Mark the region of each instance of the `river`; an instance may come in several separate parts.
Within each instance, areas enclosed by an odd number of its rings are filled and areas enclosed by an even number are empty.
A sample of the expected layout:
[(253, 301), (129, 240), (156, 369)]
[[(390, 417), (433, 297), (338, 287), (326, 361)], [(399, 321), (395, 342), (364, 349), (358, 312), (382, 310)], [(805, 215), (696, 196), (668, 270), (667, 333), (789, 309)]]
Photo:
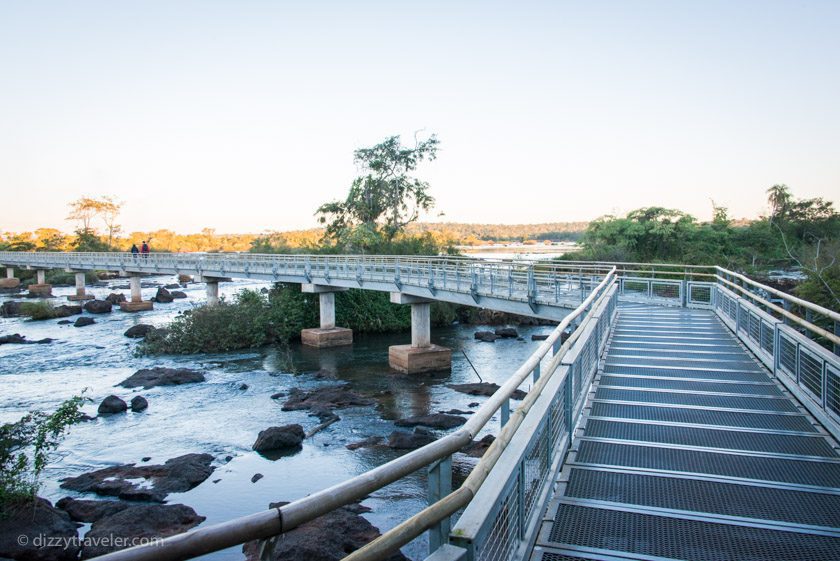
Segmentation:
[[(142, 395), (150, 402), (147, 411), (98, 418), (72, 427), (43, 476), (42, 496), (54, 502), (65, 496), (83, 496), (59, 489), (60, 479), (116, 464), (139, 462), (148, 455), (155, 464), (183, 454), (205, 452), (215, 456), (216, 471), (203, 483), (186, 493), (168, 495), (168, 504), (185, 503), (207, 518), (203, 526), (266, 509), (270, 502), (296, 499), (396, 458), (399, 452), (387, 448), (347, 450), (344, 445), (375, 435), (386, 436), (396, 428), (392, 419), (456, 409), (470, 410), (469, 404), (486, 400), (447, 389), (446, 384), (480, 381), (462, 353), (466, 352), (482, 379), (502, 384), (540, 344), (530, 340), (531, 333), (549, 333), (550, 327), (518, 327), (524, 340), (501, 339), (492, 344), (475, 341), (472, 334), (482, 326), (454, 326), (433, 330), (432, 341), (453, 349), (452, 372), (446, 374), (407, 376), (388, 370), (388, 345), (408, 343), (410, 334), (374, 335), (356, 334), (352, 347), (316, 350), (293, 344), (291, 356), (297, 375), (282, 370), (289, 362), (272, 348), (220, 354), (154, 357), (135, 355), (137, 341), (123, 337), (124, 330), (139, 322), (163, 326), (179, 313), (204, 302), (204, 284), (190, 284), (184, 290), (189, 298), (155, 306), (155, 310), (134, 315), (116, 311), (95, 317), (97, 324), (81, 328), (57, 324), (58, 320), (34, 321), (17, 318), (0, 319), (0, 334), (19, 333), (32, 340), (48, 337), (56, 339), (48, 345), (0, 345), (0, 422), (13, 422), (30, 410), (52, 411), (62, 401), (83, 391), (91, 400), (84, 411), (94, 417), (99, 402), (112, 393), (127, 401), (134, 395)], [(250, 449), (259, 431), (271, 426), (300, 422), (307, 431), (320, 422), (303, 411), (281, 412), (282, 399), (271, 400), (272, 393), (311, 388), (346, 381), (362, 394), (379, 394), (379, 406), (339, 410), (340, 421), (304, 441), (302, 451), (271, 462)], [(374, 493), (362, 503), (373, 510), (364, 516), (383, 532), (426, 505), (425, 474), (420, 473)], [(207, 382), (180, 386), (133, 390), (114, 386), (139, 369), (155, 366), (196, 368), (206, 372)], [(244, 288), (263, 288), (266, 284), (237, 281), (221, 284), (221, 294), (228, 297)], [(101, 299), (113, 292), (129, 292), (112, 287), (126, 284), (124, 278), (87, 289)], [(419, 539), (402, 550), (411, 559), (423, 559), (427, 553), (425, 539)], [(212, 560), (244, 559), (239, 547), (205, 557)], [(64, 303), (73, 287), (54, 287), (54, 303)], [(148, 277), (143, 283), (174, 283), (173, 277)], [(492, 420), (485, 432), (497, 433), (498, 419)], [(156, 287), (146, 287), (143, 299), (153, 297)], [(265, 477), (252, 484), (256, 472)], [(15, 298), (4, 294), (0, 302)]]

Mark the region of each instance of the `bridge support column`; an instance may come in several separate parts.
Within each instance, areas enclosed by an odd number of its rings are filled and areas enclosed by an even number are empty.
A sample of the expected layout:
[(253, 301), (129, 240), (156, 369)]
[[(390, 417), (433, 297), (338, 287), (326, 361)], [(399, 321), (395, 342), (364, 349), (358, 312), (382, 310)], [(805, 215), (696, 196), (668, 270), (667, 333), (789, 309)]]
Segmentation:
[(52, 285), (46, 283), (45, 277), (46, 269), (36, 269), (36, 284), (30, 284), (28, 287), (30, 294), (45, 297), (51, 296)]
[[(226, 281), (230, 281), (232, 279), (225, 277), (211, 277), (201, 276), (196, 278), (198, 282), (203, 282), (207, 285), (205, 286), (206, 294), (206, 301), (205, 305), (210, 306), (214, 306), (219, 304), (219, 283)], [(182, 276), (183, 275), (179, 275), (179, 282)]]
[(75, 272), (75, 282), (76, 294), (68, 296), (68, 300), (73, 301), (79, 301), (90, 300), (95, 299), (95, 296), (86, 293), (85, 286), (85, 272)]
[(131, 293), (131, 297), (130, 301), (120, 303), (120, 310), (127, 312), (135, 312), (153, 310), (153, 303), (150, 301), (142, 301), (141, 283), (141, 279), (140, 275), (130, 275), (129, 280)]
[(301, 284), (302, 292), (319, 294), (320, 318), (320, 328), (305, 329), (301, 330), (301, 340), (304, 345), (316, 347), (332, 347), (352, 344), (353, 334), (351, 329), (335, 326), (335, 293), (347, 290), (348, 289), (322, 285), (308, 284)]
[(14, 276), (14, 267), (6, 267), (6, 278), (0, 279), (0, 288), (8, 289), (12, 289), (20, 287), (20, 280)]
[(430, 334), (431, 323), (430, 316), (431, 300), (399, 293), (391, 293), (391, 302), (399, 304), (411, 304), (411, 333), (412, 343), (408, 345), (396, 345), (389, 347), (389, 365), (394, 369), (400, 372), (410, 374), (444, 370), (449, 370), (451, 366), (451, 349), (432, 344)]

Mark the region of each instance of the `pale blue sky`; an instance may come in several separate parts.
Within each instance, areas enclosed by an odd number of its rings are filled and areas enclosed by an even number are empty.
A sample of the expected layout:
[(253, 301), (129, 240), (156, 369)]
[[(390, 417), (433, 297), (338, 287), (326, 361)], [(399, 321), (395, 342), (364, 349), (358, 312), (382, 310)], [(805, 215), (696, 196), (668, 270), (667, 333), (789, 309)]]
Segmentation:
[(122, 221), (128, 231), (168, 228), (187, 233), (207, 226), (229, 232), (313, 227), (316, 206), (344, 194), (355, 173), (351, 151), (397, 133), (410, 140), (415, 130), (437, 133), (443, 144), (439, 159), (421, 170), (448, 221), (513, 223), (582, 220), (648, 205), (679, 207), (705, 219), (710, 215), (710, 197), (737, 216), (755, 216), (764, 210), (764, 190), (775, 182), (788, 183), (799, 196), (822, 196), (836, 201), (840, 192), (840, 1), (740, 2), (283, 2), (239, 1), (48, 2), (0, 1), (0, 230), (13, 231), (45, 226), (65, 228), (66, 203), (81, 195), (113, 194), (126, 202)]

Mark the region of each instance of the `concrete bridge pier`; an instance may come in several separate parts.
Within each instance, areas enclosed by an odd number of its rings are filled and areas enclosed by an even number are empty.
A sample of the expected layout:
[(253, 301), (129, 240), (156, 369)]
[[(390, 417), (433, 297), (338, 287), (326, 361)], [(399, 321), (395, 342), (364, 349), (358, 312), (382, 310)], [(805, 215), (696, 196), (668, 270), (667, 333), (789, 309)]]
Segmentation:
[(131, 295), (130, 301), (120, 303), (120, 310), (127, 312), (135, 312), (153, 310), (153, 303), (150, 301), (142, 301), (141, 282), (141, 275), (130, 275), (129, 280)]
[(451, 366), (451, 349), (432, 344), (430, 334), (431, 325), (430, 312), (431, 300), (419, 297), (398, 293), (391, 293), (391, 302), (399, 304), (411, 304), (411, 333), (412, 341), (410, 345), (396, 345), (389, 347), (389, 365), (394, 369), (400, 372), (410, 374), (444, 370), (449, 370)]
[(11, 289), (16, 288), (20, 286), (20, 280), (14, 276), (14, 267), (6, 267), (6, 278), (0, 279), (0, 288)]
[(320, 328), (305, 329), (301, 330), (301, 340), (304, 345), (316, 347), (332, 347), (352, 344), (353, 338), (353, 333), (351, 329), (335, 326), (335, 293), (347, 290), (348, 289), (323, 285), (309, 284), (302, 284), (301, 288), (304, 293), (319, 294), (320, 316)]
[(46, 283), (45, 277), (46, 269), (36, 269), (36, 283), (29, 285), (28, 289), (31, 294), (42, 296), (51, 296), (52, 285)]
[(71, 301), (82, 301), (95, 299), (95, 297), (91, 294), (86, 293), (85, 286), (85, 273), (76, 271), (75, 274), (75, 282), (76, 294), (66, 297)]
[[(198, 278), (199, 282), (205, 282), (206, 298), (206, 305), (211, 306), (219, 305), (219, 283), (232, 280), (230, 278), (210, 277), (202, 276)], [(179, 281), (181, 277), (179, 274)]]

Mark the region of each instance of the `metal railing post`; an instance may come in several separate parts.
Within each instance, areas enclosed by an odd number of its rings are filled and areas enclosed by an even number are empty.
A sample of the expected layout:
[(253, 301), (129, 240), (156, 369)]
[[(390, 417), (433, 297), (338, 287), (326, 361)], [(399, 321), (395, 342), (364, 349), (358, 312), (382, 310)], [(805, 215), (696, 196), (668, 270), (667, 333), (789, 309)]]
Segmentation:
[[(452, 492), (452, 457), (448, 456), (432, 464), (428, 469), (428, 501), (429, 505), (434, 504)], [(429, 529), (429, 553), (432, 553), (443, 545), (448, 542), (448, 537), (451, 527), (450, 517), (446, 517)]]

